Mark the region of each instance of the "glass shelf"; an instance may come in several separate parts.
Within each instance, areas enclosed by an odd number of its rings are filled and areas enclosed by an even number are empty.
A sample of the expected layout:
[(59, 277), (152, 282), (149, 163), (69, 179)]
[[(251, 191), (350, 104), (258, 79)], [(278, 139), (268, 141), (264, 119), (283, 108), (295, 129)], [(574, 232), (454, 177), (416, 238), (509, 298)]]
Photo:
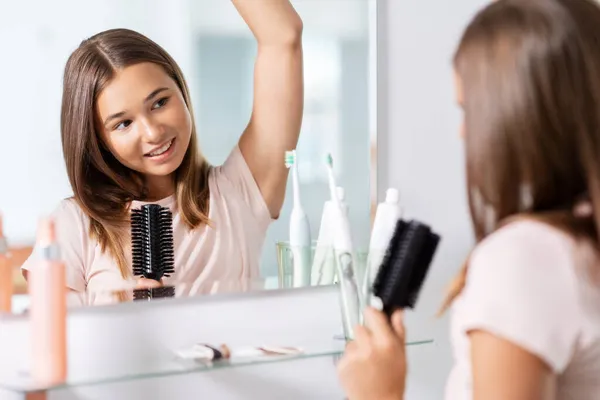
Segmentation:
[[(294, 355), (235, 356), (235, 348), (231, 358), (214, 361), (199, 361), (179, 358), (174, 352), (172, 356), (154, 360), (143, 364), (139, 369), (122, 373), (112, 371), (101, 374), (73, 379), (69, 379), (66, 383), (48, 386), (36, 384), (27, 372), (23, 371), (13, 376), (0, 376), (0, 388), (9, 391), (21, 393), (34, 393), (60, 389), (107, 384), (137, 380), (214, 371), (223, 369), (248, 367), (272, 363), (277, 363), (325, 357), (338, 358), (343, 352), (345, 341), (341, 338), (334, 338), (330, 344), (321, 348), (303, 349), (302, 353)], [(432, 339), (406, 341), (408, 346), (417, 346), (433, 343)]]

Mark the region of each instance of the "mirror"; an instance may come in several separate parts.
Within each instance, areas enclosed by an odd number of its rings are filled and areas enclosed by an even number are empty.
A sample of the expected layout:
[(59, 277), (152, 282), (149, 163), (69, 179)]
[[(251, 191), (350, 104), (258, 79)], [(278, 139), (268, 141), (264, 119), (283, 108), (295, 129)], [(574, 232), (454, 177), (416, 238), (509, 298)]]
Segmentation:
[[(225, 162), (248, 122), (253, 102), (253, 76), (257, 47), (254, 37), (230, 1), (216, 0), (131, 1), (101, 0), (94, 2), (93, 11), (75, 0), (57, 0), (50, 3), (39, 0), (31, 0), (2, 6), (0, 30), (0, 46), (11, 60), (0, 65), (0, 81), (6, 95), (0, 98), (3, 123), (4, 155), (0, 157), (1, 183), (0, 210), (4, 217), (4, 230), (12, 249), (16, 293), (25, 293), (27, 287), (17, 270), (31, 252), (39, 218), (53, 212), (62, 200), (73, 195), (63, 159), (60, 129), (62, 78), (67, 58), (83, 39), (110, 28), (123, 27), (142, 33), (163, 47), (181, 67), (190, 90), (200, 149), (211, 165), (218, 166)], [(303, 21), (304, 108), (301, 132), (297, 150), (302, 202), (310, 223), (312, 239), (318, 238), (324, 204), (330, 197), (325, 159), (328, 152), (332, 154), (337, 182), (344, 190), (356, 249), (364, 249), (368, 244), (371, 210), (375, 197), (377, 183), (372, 180), (376, 159), (374, 56), (375, 0), (293, 0), (292, 4)], [(175, 272), (173, 286), (187, 285), (182, 295), (284, 288), (292, 285), (285, 279), (285, 242), (289, 240), (289, 222), (293, 202), (292, 181), (289, 177), (284, 205), (278, 219), (270, 225), (260, 252), (260, 273), (256, 276), (190, 282)], [(105, 291), (101, 285), (87, 290)]]

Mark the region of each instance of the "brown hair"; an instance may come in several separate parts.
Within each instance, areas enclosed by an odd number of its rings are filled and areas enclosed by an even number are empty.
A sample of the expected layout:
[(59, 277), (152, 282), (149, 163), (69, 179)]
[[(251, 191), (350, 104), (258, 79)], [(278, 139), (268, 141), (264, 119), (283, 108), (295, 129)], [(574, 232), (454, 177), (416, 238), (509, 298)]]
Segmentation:
[(160, 65), (179, 87), (192, 117), (192, 130), (190, 143), (182, 163), (175, 172), (176, 200), (182, 220), (191, 229), (208, 222), (209, 192), (207, 181), (209, 166), (198, 150), (192, 107), (187, 85), (180, 68), (165, 50), (145, 36), (127, 29), (114, 29), (99, 33), (82, 42), (68, 59), (64, 73), (61, 119), (62, 146), (67, 171), (76, 202), (90, 219), (90, 236), (98, 241), (103, 251), (107, 251), (115, 259), (124, 278), (131, 276), (125, 253), (126, 241), (129, 237), (129, 205), (132, 200), (142, 200), (146, 197), (143, 175), (120, 164), (102, 142), (100, 134), (96, 101), (101, 92), (119, 70), (138, 63), (148, 62)]
[[(477, 242), (515, 218), (533, 218), (558, 228), (577, 238), (598, 242), (600, 221), (600, 7), (591, 0), (499, 0), (492, 3), (477, 14), (464, 33), (454, 59), (454, 66), (461, 83), (464, 96), (467, 186), (471, 218)], [(442, 310), (447, 308), (466, 284), (468, 259), (452, 284)], [(572, 210), (582, 199), (590, 202), (592, 211), (587, 217), (576, 216)]]

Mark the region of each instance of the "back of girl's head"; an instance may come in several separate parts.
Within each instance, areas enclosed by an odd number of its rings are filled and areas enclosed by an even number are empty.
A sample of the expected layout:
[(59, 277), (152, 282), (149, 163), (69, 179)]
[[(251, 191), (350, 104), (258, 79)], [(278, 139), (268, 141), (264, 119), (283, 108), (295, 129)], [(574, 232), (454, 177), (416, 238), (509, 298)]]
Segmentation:
[[(108, 249), (117, 260), (123, 274), (127, 276), (122, 240), (118, 230), (128, 224), (127, 206), (131, 200), (145, 198), (144, 180), (141, 174), (122, 165), (111, 153), (101, 139), (96, 101), (103, 89), (115, 76), (118, 71), (136, 64), (147, 62), (161, 66), (169, 77), (176, 83), (192, 116), (190, 97), (187, 85), (180, 69), (168, 53), (157, 44), (140, 33), (125, 29), (114, 29), (99, 33), (82, 42), (69, 58), (64, 71), (61, 122), (62, 145), (67, 171), (74, 194), (74, 198), (91, 220), (91, 235), (98, 239), (103, 248)], [(192, 131), (190, 143), (182, 163), (175, 173), (177, 197), (183, 219), (191, 228), (207, 220), (208, 195), (202, 177), (208, 167), (198, 152), (194, 125), (192, 121)]]
[(588, 195), (595, 209), (600, 211), (600, 105), (600, 7), (590, 0), (499, 0), (480, 12), (466, 29), (455, 58), (456, 71), (462, 86), (465, 118), (467, 178), (474, 225), (479, 239), (495, 228), (500, 221), (519, 213), (570, 213), (575, 203)]
[[(481, 240), (508, 219), (521, 215), (540, 219), (577, 236), (598, 240), (597, 229), (600, 225), (600, 7), (591, 0), (498, 0), (479, 12), (466, 29), (455, 56), (454, 65), (462, 95), (465, 127), (467, 184), (472, 220), (477, 239)], [(573, 212), (574, 205), (583, 200), (589, 200), (593, 210), (591, 218), (577, 218)], [(459, 283), (454, 289), (455, 294), (462, 287)], [(464, 269), (460, 280), (464, 281)]]

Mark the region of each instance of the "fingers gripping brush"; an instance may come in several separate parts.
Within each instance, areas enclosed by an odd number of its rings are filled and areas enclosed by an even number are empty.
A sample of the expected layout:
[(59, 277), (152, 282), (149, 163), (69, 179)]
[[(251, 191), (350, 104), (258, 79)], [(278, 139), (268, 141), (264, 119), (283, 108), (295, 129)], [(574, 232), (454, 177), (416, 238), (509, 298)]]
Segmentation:
[(383, 310), (389, 317), (397, 309), (414, 308), (440, 240), (440, 236), (431, 231), (430, 227), (417, 221), (406, 222), (400, 218), (397, 223), (386, 254), (373, 285), (373, 294), (382, 300)]
[(173, 225), (171, 212), (168, 208), (155, 204), (149, 204), (141, 207), (141, 209), (133, 209), (131, 215), (132, 268), (134, 275), (159, 281), (164, 277), (169, 277), (174, 271)]

